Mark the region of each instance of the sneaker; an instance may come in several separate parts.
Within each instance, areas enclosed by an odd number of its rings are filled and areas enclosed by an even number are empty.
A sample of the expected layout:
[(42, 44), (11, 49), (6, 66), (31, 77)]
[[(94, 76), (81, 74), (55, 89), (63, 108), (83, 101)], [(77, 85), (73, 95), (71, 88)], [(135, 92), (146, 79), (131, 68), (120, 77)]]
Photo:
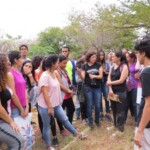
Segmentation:
[(52, 142), (53, 142), (53, 146), (57, 147), (58, 145), (59, 147), (59, 143), (57, 138), (54, 138)]
[(85, 126), (87, 123), (85, 119), (83, 119), (82, 122)]
[(92, 130), (94, 127), (94, 125), (93, 124), (89, 124), (89, 126)]
[(52, 147), (50, 146), (46, 149), (49, 150), (56, 150)]
[(106, 114), (105, 117), (108, 122), (112, 122), (113, 121), (110, 115)]
[(115, 127), (113, 126), (105, 128), (109, 131), (115, 129)]
[(100, 127), (100, 123), (98, 122), (95, 123), (97, 127)]
[(86, 134), (83, 132), (81, 132), (79, 137), (80, 139), (84, 139), (87, 138), (87, 134)]

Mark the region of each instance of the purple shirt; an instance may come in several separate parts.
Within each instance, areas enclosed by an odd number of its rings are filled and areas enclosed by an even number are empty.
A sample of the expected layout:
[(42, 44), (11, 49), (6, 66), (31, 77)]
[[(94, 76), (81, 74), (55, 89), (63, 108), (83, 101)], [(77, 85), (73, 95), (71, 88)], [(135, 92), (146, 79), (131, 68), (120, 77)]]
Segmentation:
[(129, 68), (129, 72), (130, 70), (129, 75), (129, 80), (131, 80), (133, 84), (133, 88), (132, 86), (133, 89), (138, 87), (138, 81), (139, 80), (135, 79), (135, 74), (140, 71), (137, 69), (135, 69), (136, 62), (135, 62), (131, 64)]
[[(11, 68), (10, 71), (12, 74), (14, 78), (15, 90), (20, 102), (22, 106), (26, 106), (26, 84), (25, 80), (20, 72), (16, 71), (15, 70)], [(11, 108), (16, 108), (16, 107), (11, 100)]]

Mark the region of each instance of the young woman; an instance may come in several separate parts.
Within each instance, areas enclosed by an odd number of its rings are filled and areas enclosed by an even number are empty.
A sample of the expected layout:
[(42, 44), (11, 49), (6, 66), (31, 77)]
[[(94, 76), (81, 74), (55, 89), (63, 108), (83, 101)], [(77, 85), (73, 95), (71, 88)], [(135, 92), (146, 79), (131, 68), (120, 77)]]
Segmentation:
[(36, 56), (32, 59), (32, 62), (35, 69), (35, 78), (38, 83), (40, 77), (43, 72), (42, 67), (42, 63), (44, 59), (44, 56), (38, 55)]
[[(106, 61), (105, 52), (101, 50), (100, 49), (97, 53), (97, 60), (101, 65), (103, 68), (103, 75), (101, 88), (102, 92), (105, 102), (105, 106), (106, 112), (105, 116), (107, 120), (111, 122), (112, 120), (112, 118), (110, 116), (110, 112), (109, 108), (110, 109), (109, 105), (108, 96), (108, 86), (106, 84), (110, 68), (109, 63)], [(100, 113), (101, 113), (100, 117), (103, 118), (104, 114), (103, 116), (103, 109), (102, 100), (101, 103), (100, 108), (101, 106)]]
[(139, 64), (139, 68), (136, 68), (137, 62), (136, 54), (134, 52), (128, 53), (130, 52), (126, 53), (126, 58), (128, 63), (129, 69), (129, 74), (128, 79), (126, 85), (127, 83), (127, 103), (128, 105), (126, 111), (126, 118), (127, 120), (128, 109), (130, 109), (131, 115), (135, 118), (135, 122), (137, 117), (136, 104), (137, 90), (138, 84), (138, 80), (136, 78), (136, 74), (139, 72), (140, 66)]
[[(8, 55), (10, 63), (11, 63), (11, 67), (10, 71), (13, 76), (13, 80), (14, 82), (13, 84), (15, 88), (14, 87), (17, 96), (21, 105), (24, 108), (25, 114), (26, 117), (28, 114), (29, 109), (28, 102), (28, 96), (26, 90), (26, 82), (23, 77), (20, 71), (20, 70), (22, 66), (22, 62), (21, 55), (19, 51), (10, 51)], [(14, 118), (20, 116), (22, 114), (22, 110), (21, 110), (18, 108), (16, 106), (12, 101), (11, 103), (11, 116)]]
[[(8, 148), (12, 150), (23, 150), (25, 141), (24, 142), (24, 138), (20, 135), (18, 126), (15, 123), (9, 115), (8, 112), (7, 107), (7, 103), (12, 97), (13, 99), (13, 92), (11, 88), (9, 87), (7, 83), (10, 77), (9, 78), (8, 70), (9, 61), (5, 54), (0, 54), (0, 142), (7, 144)], [(20, 104), (18, 104), (14, 101), (18, 106)]]
[[(60, 55), (59, 58), (59, 65), (57, 71), (55, 71), (56, 75), (57, 78), (60, 84), (61, 89), (62, 93), (63, 102), (62, 105), (63, 109), (66, 109), (67, 115), (68, 118), (71, 124), (72, 124), (73, 118), (73, 116), (75, 109), (74, 103), (72, 98), (73, 94), (74, 94), (73, 89), (69, 89), (71, 85), (71, 81), (70, 80), (67, 72), (65, 68), (66, 68), (66, 65), (68, 61), (68, 58), (63, 55)], [(58, 120), (59, 129), (60, 127), (60, 132), (63, 134), (65, 134), (64, 131), (65, 133), (64, 129), (59, 121)]]
[(100, 126), (99, 120), (100, 118), (100, 112), (101, 94), (101, 80), (103, 76), (103, 70), (100, 64), (96, 62), (97, 58), (96, 53), (93, 51), (88, 51), (86, 55), (86, 61), (87, 63), (83, 65), (81, 72), (81, 76), (84, 81), (84, 91), (85, 97), (87, 101), (87, 107), (88, 117), (89, 125), (91, 129), (94, 127), (92, 113), (93, 106), (95, 106), (95, 122), (97, 126)]
[(21, 68), (21, 72), (26, 82), (26, 86), (29, 98), (29, 112), (31, 112), (31, 108), (36, 105), (37, 93), (37, 83), (35, 79), (35, 70), (33, 64), (31, 60), (28, 60), (24, 62)]
[(109, 94), (112, 96), (114, 96), (114, 94), (118, 95), (119, 97), (120, 102), (112, 101), (111, 99), (111, 106), (113, 113), (114, 122), (114, 126), (120, 131), (122, 132), (124, 131), (125, 115), (125, 108), (127, 107), (126, 96), (126, 81), (128, 74), (129, 73), (127, 64), (125, 56), (121, 51), (117, 51), (113, 53), (112, 58), (112, 62), (113, 60), (114, 65), (109, 73), (107, 84), (109, 87)]
[(46, 69), (46, 71), (42, 73), (41, 77), (39, 81), (38, 88), (38, 108), (42, 119), (43, 125), (43, 137), (46, 144), (46, 146), (48, 150), (52, 150), (50, 138), (50, 115), (54, 115), (64, 126), (66, 128), (75, 136), (81, 136), (82, 138), (85, 137), (83, 134), (78, 134), (77, 130), (72, 126), (67, 117), (65, 113), (62, 108), (61, 103), (62, 105), (62, 99), (60, 85), (55, 74), (55, 70), (57, 69), (59, 61), (59, 57), (56, 55), (49, 55), (45, 60), (43, 63), (43, 65)]

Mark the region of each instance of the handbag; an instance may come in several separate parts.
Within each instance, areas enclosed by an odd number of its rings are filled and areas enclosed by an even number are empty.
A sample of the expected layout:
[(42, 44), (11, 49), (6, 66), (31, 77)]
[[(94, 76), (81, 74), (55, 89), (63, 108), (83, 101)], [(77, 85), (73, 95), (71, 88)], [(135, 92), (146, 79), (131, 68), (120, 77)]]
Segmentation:
[(119, 99), (119, 95), (115, 94), (114, 93), (112, 97), (109, 93), (108, 98), (110, 101), (119, 102), (121, 103)]
[(31, 150), (33, 145), (35, 142), (35, 135), (32, 125), (31, 126), (32, 113), (29, 113), (27, 117), (23, 118), (20, 116), (14, 118), (15, 123), (18, 125), (20, 133), (24, 138), (25, 139), (25, 143), (24, 150)]

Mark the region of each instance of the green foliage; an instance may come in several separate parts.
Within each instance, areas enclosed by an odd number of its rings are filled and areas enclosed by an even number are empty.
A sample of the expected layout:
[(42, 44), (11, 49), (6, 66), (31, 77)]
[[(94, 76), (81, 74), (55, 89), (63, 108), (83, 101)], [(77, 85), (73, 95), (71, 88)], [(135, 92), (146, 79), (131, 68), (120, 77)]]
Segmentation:
[[(103, 6), (99, 3), (95, 4), (95, 5), (90, 12), (86, 13), (82, 11), (73, 11), (69, 14), (68, 19), (70, 22), (70, 24), (62, 29), (58, 27), (51, 27), (40, 33), (38, 38), (37, 43), (31, 46), (29, 53), (31, 56), (39, 54), (46, 55), (50, 53), (60, 53), (61, 46), (65, 44), (69, 46), (71, 50), (71, 57), (78, 58), (81, 54), (82, 50), (96, 49), (103, 48), (104, 50), (113, 49), (120, 49), (125, 48), (133, 49), (133, 44), (135, 40), (139, 36), (139, 32), (142, 29), (146, 32), (142, 34), (146, 34), (150, 33), (150, 0), (117, 0), (120, 1), (120, 5), (118, 6), (115, 5)], [(7, 35), (8, 38), (11, 39), (11, 36)]]
[(32, 57), (36, 55), (46, 55), (54, 53), (55, 51), (52, 47), (48, 46), (41, 46), (34, 44), (30, 46), (30, 49), (28, 53), (30, 58), (31, 57)]

